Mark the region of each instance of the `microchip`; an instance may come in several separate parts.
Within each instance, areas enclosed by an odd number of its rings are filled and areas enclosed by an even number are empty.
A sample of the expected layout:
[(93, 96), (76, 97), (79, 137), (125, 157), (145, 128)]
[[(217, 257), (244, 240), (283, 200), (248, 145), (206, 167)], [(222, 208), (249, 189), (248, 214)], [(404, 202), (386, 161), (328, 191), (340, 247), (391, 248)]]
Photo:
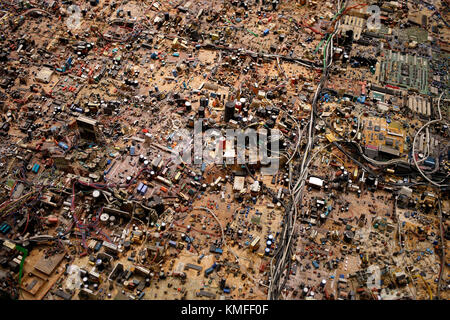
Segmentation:
[(64, 299), (65, 300), (71, 300), (72, 296), (72, 294), (70, 294), (62, 290), (58, 289), (55, 293), (55, 295)]

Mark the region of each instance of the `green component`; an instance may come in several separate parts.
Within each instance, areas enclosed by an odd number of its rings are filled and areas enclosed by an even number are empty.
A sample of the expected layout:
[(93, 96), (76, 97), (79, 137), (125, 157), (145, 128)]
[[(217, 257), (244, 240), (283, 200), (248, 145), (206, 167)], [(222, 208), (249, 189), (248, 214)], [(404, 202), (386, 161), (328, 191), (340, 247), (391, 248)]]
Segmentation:
[(314, 52), (314, 54), (316, 54), (322, 45), (325, 40), (325, 38), (323, 38), (317, 46)]
[(20, 264), (19, 277), (19, 284), (21, 283), (23, 271), (23, 268), (25, 260), (28, 255), (28, 251), (27, 249), (22, 247), (18, 245), (16, 245), (16, 250), (17, 250), (22, 253), (23, 256)]
[[(326, 42), (324, 47), (323, 48), (323, 70), (325, 73), (326, 67), (326, 58), (325, 51), (327, 47), (329, 42), (331, 39), (333, 35), (334, 34), (330, 34)], [(343, 11), (344, 11), (346, 7), (344, 7), (336, 13), (332, 19), (333, 22)]]
[(247, 31), (256, 37), (257, 37), (259, 36), (252, 31), (248, 29), (246, 29)]
[(261, 218), (255, 215), (251, 218), (252, 223), (260, 225), (258, 224), (260, 224), (260, 220)]
[(12, 189), (15, 183), (15, 180), (9, 179), (8, 178), (6, 185), (8, 187), (10, 188), (8, 189)]

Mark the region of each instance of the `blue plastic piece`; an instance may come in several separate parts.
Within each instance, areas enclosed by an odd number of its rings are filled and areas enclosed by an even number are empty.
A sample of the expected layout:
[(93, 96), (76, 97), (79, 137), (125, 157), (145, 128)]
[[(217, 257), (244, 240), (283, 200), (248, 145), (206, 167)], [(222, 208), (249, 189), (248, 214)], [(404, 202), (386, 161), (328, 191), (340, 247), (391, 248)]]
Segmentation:
[(58, 145), (60, 147), (65, 151), (67, 151), (69, 148), (69, 146), (63, 142), (59, 142)]
[(429, 167), (434, 168), (436, 165), (436, 160), (432, 157), (426, 157), (428, 158), (424, 161), (424, 165)]
[(169, 241), (169, 245), (175, 248), (177, 245), (177, 243), (175, 241), (171, 240)]
[(32, 169), (32, 172), (37, 173), (38, 173), (40, 166), (39, 164), (35, 164)]

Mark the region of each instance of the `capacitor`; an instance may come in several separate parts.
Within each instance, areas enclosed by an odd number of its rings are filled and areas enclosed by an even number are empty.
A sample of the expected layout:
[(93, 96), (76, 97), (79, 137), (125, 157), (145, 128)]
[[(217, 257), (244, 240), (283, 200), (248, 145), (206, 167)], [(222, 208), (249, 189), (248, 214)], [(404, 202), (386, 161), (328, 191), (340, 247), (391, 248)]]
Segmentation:
[(88, 281), (88, 277), (83, 277), (82, 281), (85, 283), (89, 282)]
[(126, 181), (128, 183), (130, 183), (132, 179), (132, 177), (131, 176), (127, 176)]
[(273, 241), (273, 237), (274, 238), (272, 234), (271, 233), (268, 237), (268, 240)]
[(270, 252), (270, 249), (269, 248), (265, 248), (265, 255), (268, 256)]
[(322, 280), (320, 285), (322, 286), (320, 287), (325, 287), (327, 281), (325, 280), (327, 279), (324, 279)]
[(147, 160), (144, 161), (144, 166), (148, 167), (147, 166), (149, 165), (149, 161)]
[(224, 118), (225, 122), (227, 122), (232, 119), (234, 118), (235, 107), (235, 103), (232, 102), (234, 101), (227, 101), (225, 105), (225, 111)]
[[(275, 122), (271, 119), (270, 119), (265, 123), (268, 128), (273, 129), (275, 125)], [(267, 131), (270, 132), (270, 131), (271, 130)]]
[(238, 237), (241, 238), (243, 234), (243, 231), (242, 230), (238, 230)]
[(242, 103), (239, 101), (238, 100), (235, 104), (235, 107), (240, 113), (242, 108)]
[(189, 232), (191, 230), (191, 226), (189, 225), (188, 224), (186, 231)]
[(220, 281), (220, 285), (219, 286), (221, 290), (222, 288), (222, 291), (225, 287), (226, 283), (226, 279), (223, 279), (223, 277)]
[(275, 123), (277, 119), (277, 115), (273, 115), (269, 118), (275, 122), (273, 123)]
[(185, 103), (185, 109), (188, 113), (189, 112), (193, 109), (192, 108), (191, 102), (187, 101)]
[(93, 194), (93, 198), (95, 199), (99, 198), (100, 194), (100, 191), (98, 190), (94, 190), (92, 196)]
[(266, 245), (268, 248), (272, 246), (272, 241), (268, 240), (266, 243)]
[(102, 213), (100, 216), (100, 221), (104, 222), (108, 221), (109, 217), (110, 216), (106, 213)]
[(224, 137), (222, 137), (218, 140), (220, 140), (223, 150), (227, 149), (226, 148), (226, 138)]
[(162, 222), (160, 226), (160, 230), (163, 231), (165, 231), (166, 227), (166, 223), (164, 222)]
[(144, 155), (141, 154), (139, 157), (139, 162), (142, 162), (140, 163), (144, 162)]
[(205, 108), (201, 106), (198, 108), (198, 114), (199, 118), (204, 118), (205, 116)]

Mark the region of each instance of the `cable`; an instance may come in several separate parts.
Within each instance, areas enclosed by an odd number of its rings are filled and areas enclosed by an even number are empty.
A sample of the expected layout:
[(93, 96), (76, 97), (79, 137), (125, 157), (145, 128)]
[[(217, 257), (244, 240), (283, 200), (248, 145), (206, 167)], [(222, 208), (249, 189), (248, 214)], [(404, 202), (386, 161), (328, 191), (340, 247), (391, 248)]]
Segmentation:
[(440, 108), (440, 103), (444, 92), (442, 92), (440, 96), (438, 101), (438, 105), (439, 119), (432, 120), (428, 122), (423, 126), (419, 129), (414, 137), (412, 151), (412, 156), (414, 164), (419, 172), (425, 180), (426, 180), (433, 185), (440, 188), (445, 187), (449, 187), (450, 185), (450, 184), (439, 184), (432, 180), (424, 174), (422, 170), (419, 166), (417, 160), (415, 156), (415, 146), (417, 137), (420, 132), (425, 128), (432, 124), (441, 122), (443, 120)]

